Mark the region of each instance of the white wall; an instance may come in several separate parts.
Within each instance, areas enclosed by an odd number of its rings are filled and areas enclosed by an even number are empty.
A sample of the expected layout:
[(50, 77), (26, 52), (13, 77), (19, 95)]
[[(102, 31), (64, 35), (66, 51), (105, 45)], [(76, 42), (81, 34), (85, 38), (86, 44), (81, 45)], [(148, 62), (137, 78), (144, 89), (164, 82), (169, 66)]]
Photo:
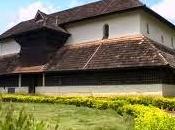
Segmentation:
[(116, 14), (108, 16), (102, 18), (98, 18), (96, 19), (83, 21), (68, 25), (66, 28), (71, 35), (72, 33), (72, 36), (68, 39), (67, 43), (70, 44), (80, 43), (85, 42), (97, 40), (101, 40), (103, 37), (103, 28), (104, 24), (109, 24), (109, 38), (115, 38), (121, 36), (129, 35), (140, 34), (140, 20), (139, 13), (135, 12), (127, 12), (129, 13)]
[(46, 87), (36, 87), (36, 93), (39, 93), (49, 95), (89, 95), (87, 96), (94, 95), (158, 95), (162, 96), (162, 84), (140, 84), (138, 85), (109, 85), (91, 86), (70, 86)]
[[(141, 27), (140, 30), (141, 28), (141, 33), (151, 39), (168, 47), (173, 48), (172, 45), (171, 39), (173, 36), (174, 46), (175, 48), (175, 30), (171, 29), (170, 27), (165, 24), (161, 22), (157, 19), (149, 14), (143, 11), (140, 12)], [(150, 34), (147, 33), (147, 24), (149, 24), (149, 26)], [(161, 36), (161, 34), (164, 38), (164, 43), (162, 43)]]
[(16, 41), (12, 40), (8, 41), (5, 42), (1, 43), (0, 44), (0, 55), (4, 55), (18, 53), (20, 52), (20, 46)]
[(175, 85), (162, 84), (164, 85), (162, 86), (163, 92), (163, 96), (167, 97), (165, 96), (171, 96), (175, 97)]
[[(174, 48), (175, 50), (175, 31), (165, 24), (161, 22), (156, 18), (149, 14), (141, 10), (137, 11), (119, 14), (115, 14), (101, 18), (100, 18), (78, 22), (69, 25), (65, 28), (73, 35), (68, 39), (67, 44), (74, 44), (92, 41), (97, 40), (101, 40), (103, 36), (103, 28), (104, 24), (109, 24), (110, 29), (109, 30), (109, 38), (116, 38), (122, 36), (133, 35), (138, 34), (142, 34), (155, 41), (159, 43), (161, 43), (167, 46), (168, 47), (173, 48), (171, 40), (173, 36)], [(149, 26), (150, 34), (147, 34), (147, 24), (149, 24)], [(165, 37), (164, 38), (164, 43), (162, 43), (161, 36)]]
[[(28, 87), (12, 87), (15, 88), (15, 93), (28, 93)], [(0, 93), (8, 93), (8, 87), (2, 88), (4, 87), (0, 87)]]

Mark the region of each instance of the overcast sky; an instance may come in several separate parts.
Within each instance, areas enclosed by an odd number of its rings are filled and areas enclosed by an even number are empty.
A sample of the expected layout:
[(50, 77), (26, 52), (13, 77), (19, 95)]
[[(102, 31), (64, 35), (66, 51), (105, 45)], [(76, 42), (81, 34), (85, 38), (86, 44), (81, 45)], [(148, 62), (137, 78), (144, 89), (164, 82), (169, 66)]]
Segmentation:
[[(34, 17), (38, 9), (46, 13), (51, 13), (69, 8), (84, 4), (91, 2), (97, 1), (99, 0), (1, 0), (0, 5), (0, 34), (2, 33), (9, 28), (22, 21), (24, 21), (30, 19)], [(175, 0), (143, 0), (141, 1), (146, 2), (147, 6), (148, 6), (167, 19), (175, 24)]]

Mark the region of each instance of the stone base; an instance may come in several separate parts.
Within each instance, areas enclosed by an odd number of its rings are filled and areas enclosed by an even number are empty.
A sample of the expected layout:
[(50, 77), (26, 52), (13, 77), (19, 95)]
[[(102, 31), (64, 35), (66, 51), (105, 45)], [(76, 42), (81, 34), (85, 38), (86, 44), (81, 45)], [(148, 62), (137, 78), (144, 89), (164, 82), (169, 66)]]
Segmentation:
[[(28, 93), (28, 87), (12, 87), (10, 88), (15, 88), (15, 93)], [(8, 93), (8, 87), (4, 87), (6, 88), (0, 88), (0, 93)]]
[(111, 85), (93, 86), (68, 86), (50, 87), (36, 87), (36, 93), (44, 94), (49, 95), (58, 95), (73, 96), (77, 95), (90, 96), (103, 96), (120, 95), (155, 95), (162, 96), (162, 84), (152, 84), (146, 85), (147, 84), (143, 85)]
[[(66, 86), (44, 87), (36, 87), (36, 93), (41, 94), (47, 95), (51, 95), (64, 96), (62, 95), (69, 96), (106, 96), (125, 95), (148, 95), (163, 96), (167, 97), (171, 96), (175, 96), (175, 85), (159, 84), (139, 84), (135, 85), (110, 85), (92, 86)], [(15, 93), (28, 93), (28, 87), (14, 87), (15, 89)], [(0, 88), (0, 92), (2, 93), (6, 93), (8, 92), (8, 88), (6, 86), (5, 90), (4, 88)]]

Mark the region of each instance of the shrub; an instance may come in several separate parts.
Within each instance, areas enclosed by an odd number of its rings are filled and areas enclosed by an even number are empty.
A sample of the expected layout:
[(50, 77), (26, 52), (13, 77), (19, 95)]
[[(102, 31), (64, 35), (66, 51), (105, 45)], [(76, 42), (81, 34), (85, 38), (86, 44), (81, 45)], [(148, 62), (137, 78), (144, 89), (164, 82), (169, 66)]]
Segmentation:
[(135, 120), (135, 130), (175, 130), (175, 118), (171, 116), (165, 112), (157, 108), (153, 107), (148, 107), (141, 105), (129, 105), (124, 107), (126, 113), (134, 115), (136, 117)]
[(41, 121), (41, 122), (35, 120), (32, 115), (27, 114), (24, 110), (25, 109), (21, 109), (19, 113), (20, 114), (16, 114), (14, 110), (14, 108), (11, 104), (10, 106), (4, 109), (2, 107), (0, 110), (0, 116), (1, 114), (0, 123), (0, 130), (43, 130), (47, 129), (47, 127), (44, 122)]
[(161, 97), (145, 96), (119, 96), (115, 97), (109, 97), (111, 98), (107, 97), (109, 98), (104, 97), (103, 100), (105, 99), (106, 100), (113, 100), (111, 101), (120, 100), (124, 100), (132, 104), (132, 105), (137, 104), (148, 106), (151, 105), (157, 107), (161, 109), (171, 110), (175, 110), (175, 98), (165, 98)]

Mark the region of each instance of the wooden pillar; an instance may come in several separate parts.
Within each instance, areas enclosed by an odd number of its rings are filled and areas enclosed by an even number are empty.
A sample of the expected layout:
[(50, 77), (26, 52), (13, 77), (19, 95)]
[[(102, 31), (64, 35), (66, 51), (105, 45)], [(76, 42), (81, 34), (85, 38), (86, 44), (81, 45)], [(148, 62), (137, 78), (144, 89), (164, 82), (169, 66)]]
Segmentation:
[(45, 73), (43, 73), (42, 76), (42, 86), (45, 87)]
[(22, 76), (23, 75), (19, 74), (18, 79), (18, 87), (21, 87), (21, 82)]

